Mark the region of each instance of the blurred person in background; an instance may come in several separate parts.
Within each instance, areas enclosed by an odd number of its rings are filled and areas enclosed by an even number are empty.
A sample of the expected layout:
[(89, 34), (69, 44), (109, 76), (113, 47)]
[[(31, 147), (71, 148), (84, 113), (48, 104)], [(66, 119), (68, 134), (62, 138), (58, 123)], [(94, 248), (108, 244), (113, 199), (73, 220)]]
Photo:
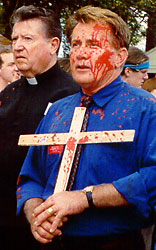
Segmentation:
[(148, 78), (149, 61), (149, 57), (146, 54), (146, 53), (136, 47), (130, 47), (128, 51), (129, 54), (125, 64), (121, 76), (122, 74), (122, 77), (123, 81), (127, 82), (132, 85), (136, 87), (141, 87)]
[(145, 82), (142, 87), (142, 88), (146, 90), (152, 94), (156, 97), (156, 77), (152, 77), (154, 78), (151, 78), (145, 81)]
[(21, 75), (15, 63), (12, 51), (11, 49), (3, 47), (4, 48), (0, 50), (0, 91), (1, 91), (9, 84), (14, 81), (19, 79), (21, 76)]

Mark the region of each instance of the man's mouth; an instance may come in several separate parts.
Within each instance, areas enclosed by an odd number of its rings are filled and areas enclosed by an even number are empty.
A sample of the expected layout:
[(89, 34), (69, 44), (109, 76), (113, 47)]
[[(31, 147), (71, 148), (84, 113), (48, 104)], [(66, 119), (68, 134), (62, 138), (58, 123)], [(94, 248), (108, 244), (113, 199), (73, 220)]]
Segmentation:
[(16, 56), (16, 60), (22, 59), (26, 59), (25, 58), (24, 56)]
[(90, 69), (90, 67), (85, 65), (79, 65), (75, 68), (82, 70), (86, 70)]

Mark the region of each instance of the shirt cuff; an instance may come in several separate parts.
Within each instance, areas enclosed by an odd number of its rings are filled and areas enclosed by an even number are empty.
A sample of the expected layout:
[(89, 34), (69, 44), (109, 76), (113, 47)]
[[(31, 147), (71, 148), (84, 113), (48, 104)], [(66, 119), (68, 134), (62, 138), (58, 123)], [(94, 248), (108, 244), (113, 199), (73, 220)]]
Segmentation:
[(148, 219), (151, 214), (151, 207), (149, 204), (149, 197), (148, 193), (146, 189), (146, 186), (143, 180), (138, 172), (136, 172), (132, 174), (123, 178), (117, 180), (113, 182), (113, 184), (118, 191), (118, 192), (122, 194), (126, 200), (134, 206), (136, 207), (136, 210), (139, 217), (142, 216), (146, 219)]
[(29, 181), (29, 182), (22, 184), (24, 185), (19, 186), (16, 193), (17, 195), (17, 215), (19, 215), (23, 207), (25, 202), (30, 199), (33, 198), (41, 198), (42, 200), (43, 187), (37, 183), (32, 182), (34, 181)]

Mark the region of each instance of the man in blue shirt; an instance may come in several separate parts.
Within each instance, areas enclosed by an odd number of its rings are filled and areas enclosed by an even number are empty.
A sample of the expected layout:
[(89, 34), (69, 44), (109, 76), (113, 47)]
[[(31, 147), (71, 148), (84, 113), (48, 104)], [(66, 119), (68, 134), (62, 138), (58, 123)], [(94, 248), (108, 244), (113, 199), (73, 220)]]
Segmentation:
[(129, 129), (135, 129), (135, 137), (133, 142), (93, 144), (87, 144), (82, 148), (80, 160), (72, 191), (65, 191), (53, 194), (59, 168), (63, 153), (63, 145), (34, 147), (30, 148), (19, 177), (17, 193), (18, 203), (18, 214), (24, 206), (24, 211), (30, 224), (33, 235), (40, 243), (49, 243), (45, 249), (73, 249), (93, 249), (130, 250), (134, 249), (145, 250), (144, 243), (139, 230), (153, 223), (156, 203), (156, 154), (155, 150), (156, 142), (156, 106), (154, 97), (143, 90), (134, 87), (122, 81), (120, 75), (128, 54), (128, 48), (130, 37), (128, 27), (119, 16), (109, 10), (88, 6), (80, 9), (71, 17), (67, 26), (67, 32), (71, 42), (71, 51), (70, 56), (72, 75), (82, 88), (81, 92), (54, 103), (47, 114), (38, 127), (37, 133), (59, 133), (69, 132), (70, 127), (75, 107), (79, 107), (84, 94), (92, 97), (93, 101), (89, 108), (90, 113), (87, 131), (124, 130)]

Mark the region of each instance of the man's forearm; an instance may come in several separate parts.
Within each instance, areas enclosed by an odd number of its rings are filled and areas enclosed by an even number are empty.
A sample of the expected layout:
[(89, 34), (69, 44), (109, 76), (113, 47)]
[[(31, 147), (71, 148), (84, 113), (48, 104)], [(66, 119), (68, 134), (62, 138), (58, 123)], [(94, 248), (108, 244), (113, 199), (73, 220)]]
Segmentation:
[(99, 185), (94, 187), (92, 195), (93, 201), (95, 206), (100, 208), (113, 207), (126, 206), (130, 206), (130, 204), (118, 191), (114, 186), (113, 184), (102, 184), (104, 185)]

